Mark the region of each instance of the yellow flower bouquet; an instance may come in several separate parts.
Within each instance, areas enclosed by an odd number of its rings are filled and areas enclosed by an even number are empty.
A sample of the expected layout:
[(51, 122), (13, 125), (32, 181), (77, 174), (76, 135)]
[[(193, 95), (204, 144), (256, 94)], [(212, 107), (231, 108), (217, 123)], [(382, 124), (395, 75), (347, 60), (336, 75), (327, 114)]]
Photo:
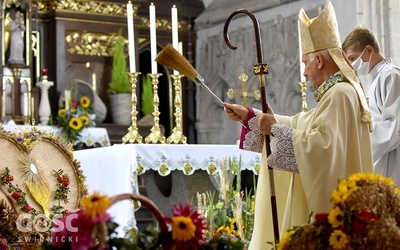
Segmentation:
[(400, 192), (392, 179), (383, 177), (379, 174), (363, 173), (358, 173), (350, 176), (346, 179), (341, 180), (332, 194), (333, 209), (328, 213), (320, 213), (316, 214), (314, 222), (310, 224), (295, 228), (286, 232), (278, 245), (278, 250), (303, 249), (311, 250), (316, 249), (342, 249), (346, 250), (361, 249), (365, 250), (386, 249), (399, 249), (400, 243)]
[(65, 108), (58, 109), (57, 126), (62, 128), (63, 133), (70, 142), (73, 143), (79, 138), (80, 133), (84, 128), (89, 127), (94, 127), (95, 125), (94, 118), (95, 120), (95, 114), (92, 114), (91, 109), (91, 103), (90, 99), (86, 96), (82, 96), (79, 100), (72, 100), (71, 109), (66, 110)]

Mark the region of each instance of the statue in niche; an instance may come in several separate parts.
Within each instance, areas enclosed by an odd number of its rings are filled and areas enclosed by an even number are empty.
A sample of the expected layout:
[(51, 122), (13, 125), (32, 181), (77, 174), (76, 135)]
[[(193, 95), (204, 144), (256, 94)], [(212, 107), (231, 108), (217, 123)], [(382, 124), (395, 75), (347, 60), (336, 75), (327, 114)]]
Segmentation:
[(23, 33), (26, 29), (22, 19), (21, 16), (21, 12), (20, 10), (16, 10), (13, 18), (9, 25), (10, 37), (9, 51), (10, 51), (8, 62), (10, 64), (25, 64), (25, 61), (23, 56), (24, 46)]

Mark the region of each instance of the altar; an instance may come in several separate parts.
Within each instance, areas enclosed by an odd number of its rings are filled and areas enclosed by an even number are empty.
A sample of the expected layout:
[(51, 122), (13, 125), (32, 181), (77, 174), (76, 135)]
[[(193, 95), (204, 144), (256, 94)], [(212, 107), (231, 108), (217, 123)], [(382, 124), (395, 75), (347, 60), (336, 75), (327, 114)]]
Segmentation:
[[(83, 129), (80, 134), (78, 140), (74, 142), (74, 146), (79, 144), (83, 144), (87, 147), (93, 147), (96, 145), (103, 147), (110, 146), (111, 144), (109, 136), (107, 131), (105, 128), (95, 127), (89, 127)], [(3, 124), (2, 126), (4, 130), (9, 131), (28, 130), (34, 127), (38, 130), (40, 130), (52, 133), (55, 135), (61, 135), (61, 128), (53, 126), (41, 126), (37, 125), (33, 126), (27, 125), (15, 125)]]
[[(226, 157), (241, 163), (241, 169), (253, 171), (257, 174), (260, 166), (261, 154), (242, 150), (236, 145), (173, 144), (117, 144), (110, 147), (99, 148), (75, 151), (74, 156), (81, 163), (81, 167), (86, 178), (86, 182), (89, 192), (97, 191), (110, 196), (123, 193), (139, 192), (138, 176), (142, 175), (145, 179), (145, 183), (148, 197), (154, 201), (154, 197), (158, 197), (155, 203), (163, 212), (170, 209), (170, 203), (191, 201), (192, 195), (198, 192), (215, 189), (210, 175), (216, 174), (221, 161)], [(118, 232), (123, 236), (124, 230), (136, 225), (132, 202), (124, 201), (111, 207), (109, 211), (111, 215), (120, 226)], [(172, 188), (168, 196), (164, 195), (157, 185), (159, 178), (171, 178)]]

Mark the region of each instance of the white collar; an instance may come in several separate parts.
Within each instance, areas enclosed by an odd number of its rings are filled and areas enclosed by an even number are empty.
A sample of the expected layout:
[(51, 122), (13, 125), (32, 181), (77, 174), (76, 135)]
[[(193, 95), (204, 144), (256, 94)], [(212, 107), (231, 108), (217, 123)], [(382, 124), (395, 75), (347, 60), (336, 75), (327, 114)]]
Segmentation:
[(385, 59), (382, 60), (373, 67), (369, 73), (373, 78), (374, 80), (380, 72), (387, 63)]

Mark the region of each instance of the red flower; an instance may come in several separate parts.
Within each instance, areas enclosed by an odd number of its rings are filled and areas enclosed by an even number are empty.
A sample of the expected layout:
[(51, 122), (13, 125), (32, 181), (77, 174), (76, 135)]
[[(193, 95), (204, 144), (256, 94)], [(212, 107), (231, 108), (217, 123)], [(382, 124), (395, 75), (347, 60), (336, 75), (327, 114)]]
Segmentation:
[(68, 176), (64, 176), (63, 179), (62, 183), (64, 187), (68, 187), (70, 183)]
[(13, 181), (14, 179), (14, 177), (13, 176), (9, 176), (5, 178), (6, 182), (8, 182), (8, 183)]
[(355, 214), (355, 216), (356, 220), (366, 223), (372, 220), (374, 220), (379, 219), (379, 215), (372, 212), (364, 211), (362, 211)]
[(78, 105), (78, 101), (77, 100), (73, 100), (72, 103), (72, 108), (75, 109), (76, 109), (76, 108)]
[(11, 196), (16, 200), (17, 200), (21, 197), (23, 196), (21, 194), (17, 192), (13, 192)]
[(63, 183), (63, 179), (60, 175), (59, 177), (58, 175), (57, 180), (59, 183)]
[[(98, 244), (92, 236), (93, 231), (96, 226), (100, 226), (100, 224), (109, 221), (111, 218), (109, 214), (105, 213), (100, 217), (93, 219), (90, 217), (84, 215), (82, 210), (74, 210), (64, 215), (63, 217), (55, 219), (55, 224), (54, 229), (58, 229), (52, 232), (51, 243), (52, 249), (103, 249), (100, 247), (95, 247), (96, 244)], [(60, 225), (65, 225), (68, 223), (73, 228), (78, 230), (69, 231), (69, 227), (60, 227)], [(69, 240), (59, 240), (61, 239), (71, 239)]]
[(367, 225), (363, 223), (356, 220), (355, 220), (352, 225), (352, 230), (355, 234), (359, 234), (363, 232), (366, 226)]
[(354, 233), (359, 234), (363, 232), (368, 222), (378, 219), (379, 219), (379, 215), (372, 212), (364, 211), (359, 212), (355, 213), (354, 218), (354, 220), (352, 224), (352, 229)]
[(0, 237), (0, 250), (7, 250), (9, 249), (7, 245), (7, 242), (6, 238)]
[(29, 204), (26, 204), (23, 208), (22, 210), (25, 212), (28, 212), (32, 210), (32, 209)]
[(316, 221), (315, 219), (314, 225), (317, 227), (325, 225), (328, 223), (328, 217), (329, 213), (317, 213), (315, 217)]
[(178, 207), (178, 205), (174, 204), (172, 210), (172, 218), (165, 218), (167, 222), (171, 223), (172, 229), (172, 237), (175, 241), (175, 249), (197, 249), (204, 244), (205, 236), (204, 231), (205, 229), (206, 219), (199, 214), (198, 212), (192, 205), (188, 204), (184, 207), (181, 203)]

